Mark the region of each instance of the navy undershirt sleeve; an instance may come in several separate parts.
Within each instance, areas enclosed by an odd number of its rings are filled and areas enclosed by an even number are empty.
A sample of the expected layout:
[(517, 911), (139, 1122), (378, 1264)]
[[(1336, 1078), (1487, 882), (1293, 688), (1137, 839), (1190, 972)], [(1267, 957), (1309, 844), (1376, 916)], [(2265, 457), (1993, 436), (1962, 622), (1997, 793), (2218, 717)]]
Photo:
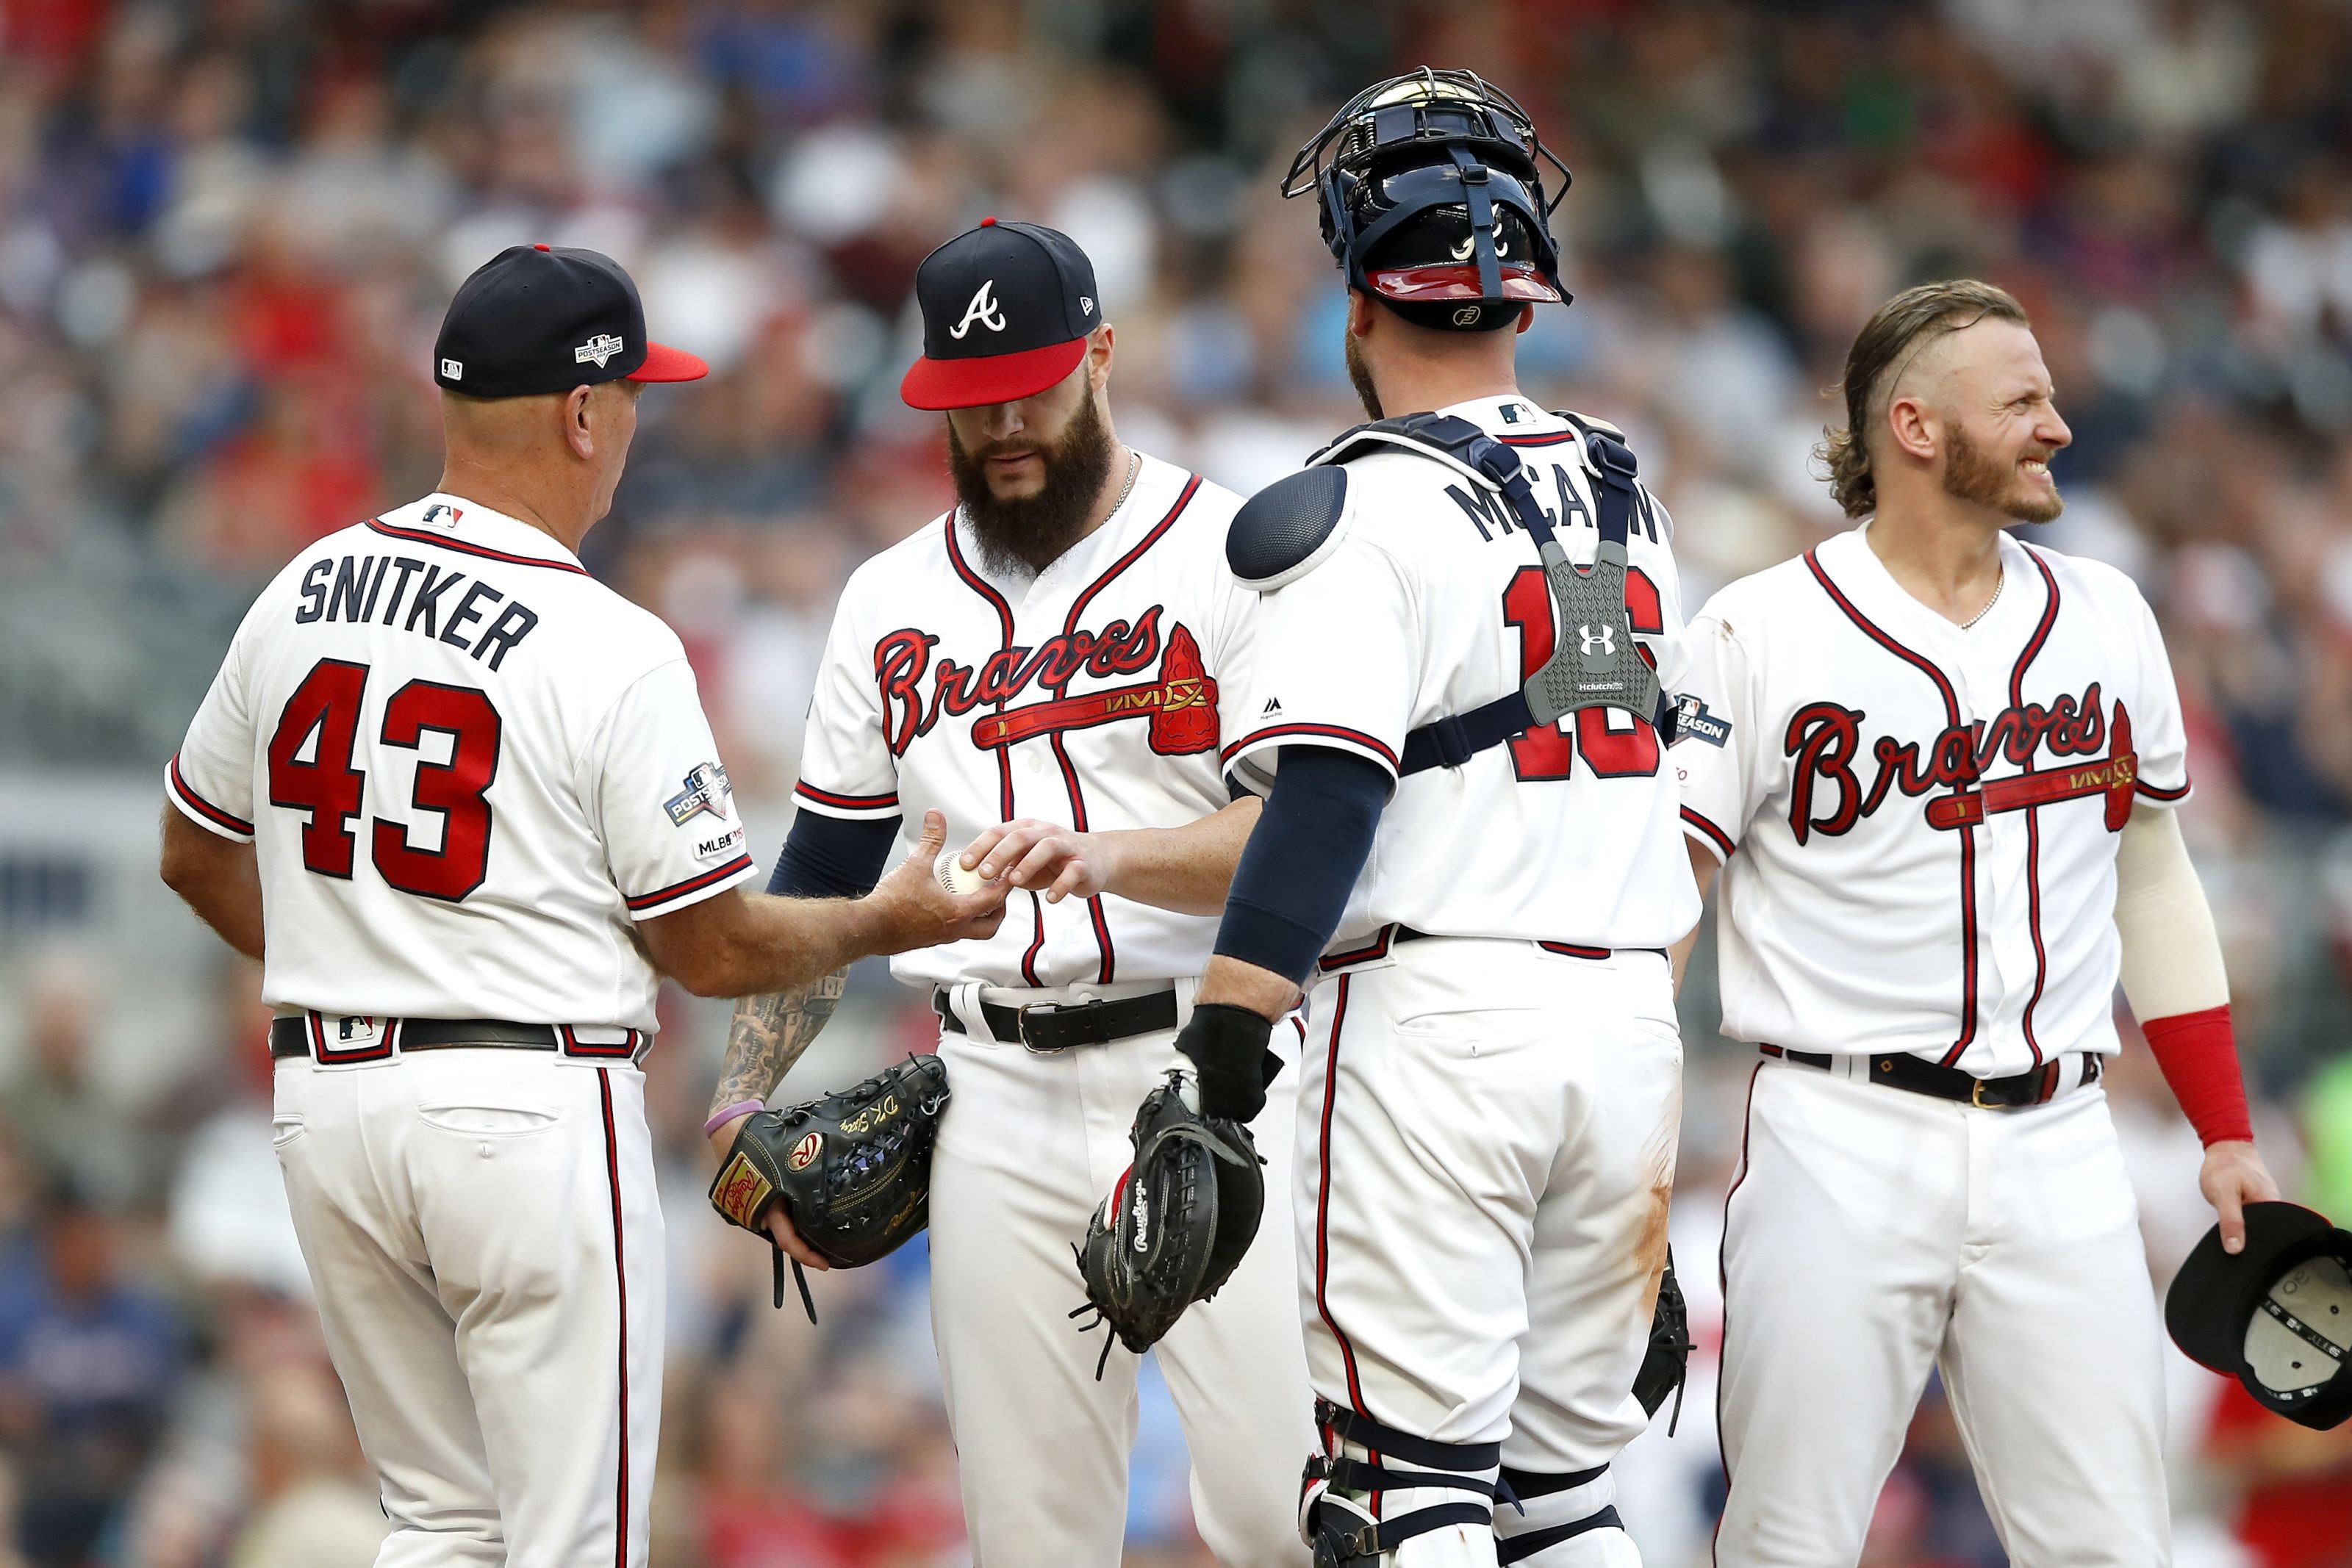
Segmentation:
[(1393, 786), (1389, 774), (1361, 756), (1322, 746), (1286, 746), (1280, 749), (1275, 784), (1237, 869), (1216, 941), (1214, 952), (1265, 968), (1303, 985), (1336, 929), (1370, 852), (1381, 812)]
[(897, 817), (876, 820), (843, 820), (803, 809), (795, 818), (769, 883), (769, 893), (795, 897), (861, 897), (871, 891), (883, 875), (901, 820)]

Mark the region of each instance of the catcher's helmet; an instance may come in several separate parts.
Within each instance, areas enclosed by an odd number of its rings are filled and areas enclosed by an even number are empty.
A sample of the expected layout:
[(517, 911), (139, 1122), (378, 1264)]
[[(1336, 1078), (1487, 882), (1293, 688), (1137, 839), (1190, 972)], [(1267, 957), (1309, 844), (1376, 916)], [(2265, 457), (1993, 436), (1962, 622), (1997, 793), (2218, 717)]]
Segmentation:
[[(1486, 330), (1514, 323), (1526, 302), (1567, 302), (1548, 218), (1570, 183), (1570, 171), (1540, 142), (1528, 113), (1509, 96), (1467, 70), (1424, 68), (1376, 84), (1350, 99), (1296, 156), (1280, 189), (1286, 198), (1318, 191), (1323, 236), (1353, 287), (1380, 298), (1411, 320), (1444, 329)], [(1547, 196), (1543, 164), (1558, 172), (1559, 189)]]

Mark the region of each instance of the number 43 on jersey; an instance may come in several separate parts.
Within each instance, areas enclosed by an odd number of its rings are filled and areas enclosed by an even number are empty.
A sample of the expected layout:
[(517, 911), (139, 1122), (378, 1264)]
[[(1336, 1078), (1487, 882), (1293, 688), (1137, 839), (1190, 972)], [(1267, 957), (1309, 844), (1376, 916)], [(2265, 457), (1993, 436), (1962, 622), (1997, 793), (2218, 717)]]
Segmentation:
[[(417, 761), (408, 810), (437, 813), (442, 819), (438, 849), (418, 848), (408, 822), (380, 816), (370, 826), (370, 856), (379, 874), (392, 887), (421, 896), (457, 903), (481, 884), (486, 873), (494, 814), (485, 794), (498, 773), (501, 727), (499, 716), (483, 690), (418, 679), (400, 686), (385, 706), (378, 743), (421, 752), (428, 731), (451, 737), (447, 762)], [(358, 840), (352, 825), (364, 811), (367, 774), (358, 767), (359, 727), (371, 669), (363, 664), (325, 658), (315, 664), (286, 703), (268, 747), (269, 803), (310, 813), (301, 833), (304, 867), (314, 873), (345, 879), (352, 878)]]

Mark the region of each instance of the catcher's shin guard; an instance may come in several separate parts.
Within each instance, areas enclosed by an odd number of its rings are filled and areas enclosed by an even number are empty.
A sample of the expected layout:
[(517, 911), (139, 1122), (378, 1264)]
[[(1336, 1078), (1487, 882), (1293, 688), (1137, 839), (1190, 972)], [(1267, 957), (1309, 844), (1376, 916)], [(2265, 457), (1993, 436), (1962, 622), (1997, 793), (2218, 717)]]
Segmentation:
[(1308, 1459), (1302, 1480), (1300, 1531), (1313, 1550), (1314, 1568), (1383, 1568), (1404, 1543), (1451, 1525), (1492, 1528), (1500, 1461), (1500, 1443), (1447, 1444), (1412, 1435), (1318, 1398), (1315, 1415), (1325, 1449)]
[(1499, 1473), (1503, 1494), (1517, 1504), (1517, 1509), (1497, 1513), (1495, 1527), (1497, 1564), (1528, 1568), (1640, 1568), (1640, 1557), (1613, 1505), (1614, 1480), (1607, 1465), (1576, 1472), (1545, 1473), (1506, 1468)]

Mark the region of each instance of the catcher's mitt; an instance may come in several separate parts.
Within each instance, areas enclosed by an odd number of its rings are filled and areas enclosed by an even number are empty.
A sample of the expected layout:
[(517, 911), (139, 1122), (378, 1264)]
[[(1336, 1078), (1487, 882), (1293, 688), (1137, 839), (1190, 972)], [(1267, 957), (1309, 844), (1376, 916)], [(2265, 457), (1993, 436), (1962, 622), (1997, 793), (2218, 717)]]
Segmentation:
[(1688, 1329), (1686, 1305), (1678, 1284), (1670, 1248), (1662, 1274), (1647, 1349), (1632, 1390), (1648, 1415), (1654, 1417), (1671, 1395), (1676, 1406), (1669, 1425), (1670, 1437), (1678, 1422), (1687, 1361), (1693, 1343)]
[[(1069, 1314), (1097, 1313), (1088, 1329), (1108, 1322), (1117, 1341), (1139, 1355), (1164, 1335), (1191, 1303), (1213, 1297), (1235, 1270), (1255, 1235), (1265, 1204), (1262, 1163), (1246, 1124), (1223, 1118), (1202, 1118), (1188, 1102), (1183, 1072), (1172, 1070), (1141, 1103), (1130, 1130), (1134, 1159), (1094, 1216), (1084, 1244), (1075, 1250), (1088, 1301)], [(1111, 1344), (1108, 1336), (1096, 1372), (1099, 1379)]]
[[(772, 1202), (782, 1202), (795, 1231), (809, 1247), (835, 1267), (863, 1266), (887, 1255), (926, 1227), (931, 1156), (939, 1117), (950, 1098), (944, 1064), (937, 1055), (916, 1055), (850, 1088), (790, 1108), (760, 1112), (745, 1119), (709, 1193), (713, 1206), (730, 1222), (766, 1236), (764, 1221)], [(793, 1269), (812, 1322), (816, 1320), (813, 1301), (796, 1260)], [(776, 1305), (782, 1306), (783, 1252), (776, 1250)]]

